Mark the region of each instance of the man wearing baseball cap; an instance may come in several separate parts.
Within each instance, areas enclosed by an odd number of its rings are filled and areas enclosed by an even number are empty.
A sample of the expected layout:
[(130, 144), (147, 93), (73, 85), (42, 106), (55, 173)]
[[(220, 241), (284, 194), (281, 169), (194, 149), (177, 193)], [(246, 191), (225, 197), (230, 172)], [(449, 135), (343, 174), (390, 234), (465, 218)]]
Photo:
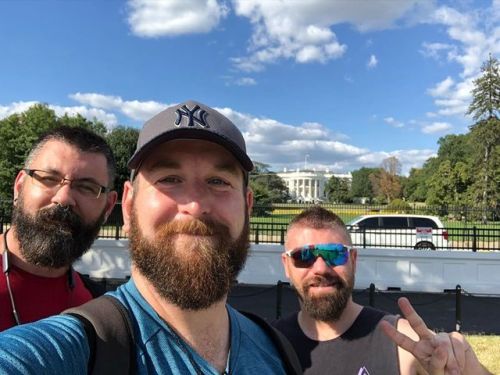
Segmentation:
[[(136, 151), (129, 161), (131, 179), (125, 183), (122, 201), (124, 228), (129, 235), (132, 264), (131, 279), (110, 295), (120, 302), (128, 314), (135, 339), (135, 365), (137, 373), (186, 374), (284, 374), (288, 371), (280, 354), (267, 331), (226, 304), (226, 300), (231, 285), (244, 265), (248, 253), (249, 213), (252, 207), (252, 193), (246, 184), (253, 165), (247, 154), (243, 136), (231, 121), (213, 109), (200, 103), (189, 101), (168, 108), (145, 123), (139, 137)], [(43, 373), (47, 371), (52, 374), (86, 373), (93, 354), (88, 342), (85, 326), (72, 315), (61, 315), (6, 331), (0, 337), (0, 373)], [(118, 355), (107, 359), (112, 363)]]

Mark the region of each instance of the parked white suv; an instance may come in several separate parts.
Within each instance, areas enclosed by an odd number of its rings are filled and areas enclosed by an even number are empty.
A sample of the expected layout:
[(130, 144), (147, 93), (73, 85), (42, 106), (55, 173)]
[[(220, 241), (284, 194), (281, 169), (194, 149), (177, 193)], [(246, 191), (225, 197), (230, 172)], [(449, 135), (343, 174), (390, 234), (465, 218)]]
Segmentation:
[(423, 249), (445, 249), (448, 245), (448, 234), (439, 218), (434, 216), (395, 214), (377, 214), (373, 215), (363, 215), (355, 218), (347, 224), (354, 246), (363, 247), (389, 247)]

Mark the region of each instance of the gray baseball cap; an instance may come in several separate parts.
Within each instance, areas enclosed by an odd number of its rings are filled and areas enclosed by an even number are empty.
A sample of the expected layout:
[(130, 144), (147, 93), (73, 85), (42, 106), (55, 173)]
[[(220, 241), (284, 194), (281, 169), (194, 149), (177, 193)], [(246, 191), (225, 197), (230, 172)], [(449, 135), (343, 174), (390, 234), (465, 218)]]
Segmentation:
[(137, 169), (146, 155), (155, 147), (166, 141), (177, 139), (197, 139), (210, 141), (225, 147), (239, 161), (244, 170), (248, 172), (253, 169), (253, 164), (246, 152), (245, 140), (237, 127), (227, 118), (217, 111), (201, 103), (190, 100), (174, 106), (169, 107), (146, 122), (140, 132), (136, 150), (128, 162), (128, 167), (133, 170)]

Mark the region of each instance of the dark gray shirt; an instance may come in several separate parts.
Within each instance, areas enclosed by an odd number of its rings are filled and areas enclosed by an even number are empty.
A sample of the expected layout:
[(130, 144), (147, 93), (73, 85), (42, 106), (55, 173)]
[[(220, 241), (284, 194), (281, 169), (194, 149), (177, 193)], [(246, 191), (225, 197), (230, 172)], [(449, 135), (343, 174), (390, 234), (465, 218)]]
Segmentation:
[(298, 324), (297, 312), (274, 323), (274, 326), (288, 338), (298, 355), (305, 375), (313, 375), (336, 374), (343, 375), (396, 375), (400, 373), (397, 347), (382, 331), (377, 324), (383, 319), (395, 325), (400, 316), (390, 315), (382, 311), (368, 307), (364, 307), (350, 328), (339, 337), (331, 340), (323, 341), (312, 340), (305, 335)]

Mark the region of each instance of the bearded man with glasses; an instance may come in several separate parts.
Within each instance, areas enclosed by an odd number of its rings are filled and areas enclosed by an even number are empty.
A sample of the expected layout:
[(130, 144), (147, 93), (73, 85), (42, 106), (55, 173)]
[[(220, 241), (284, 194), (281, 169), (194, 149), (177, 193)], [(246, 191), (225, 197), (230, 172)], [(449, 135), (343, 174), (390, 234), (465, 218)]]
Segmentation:
[(406, 298), (400, 298), (399, 305), (406, 319), (355, 303), (352, 298), (356, 270), (357, 250), (351, 247), (351, 239), (345, 225), (337, 215), (321, 207), (312, 207), (305, 210), (291, 221), (288, 228), (282, 260), (286, 274), (297, 292), (302, 310), (273, 323), (289, 339), (298, 355), (304, 374), (356, 374), (360, 375), (381, 374), (387, 375), (406, 374), (490, 374), (479, 362), (474, 352), (463, 336), (457, 332), (437, 334), (428, 329)]
[(32, 322), (59, 313), (68, 308), (80, 305), (103, 293), (103, 288), (72, 269), (72, 264), (88, 250), (97, 236), (100, 229), (116, 203), (117, 195), (112, 189), (115, 172), (115, 161), (111, 150), (103, 138), (85, 129), (62, 126), (49, 131), (41, 136), (33, 145), (25, 162), (25, 166), (18, 174), (14, 183), (14, 202), (11, 227), (0, 238), (0, 245), (2, 272), (0, 276), (0, 331), (16, 325)]

